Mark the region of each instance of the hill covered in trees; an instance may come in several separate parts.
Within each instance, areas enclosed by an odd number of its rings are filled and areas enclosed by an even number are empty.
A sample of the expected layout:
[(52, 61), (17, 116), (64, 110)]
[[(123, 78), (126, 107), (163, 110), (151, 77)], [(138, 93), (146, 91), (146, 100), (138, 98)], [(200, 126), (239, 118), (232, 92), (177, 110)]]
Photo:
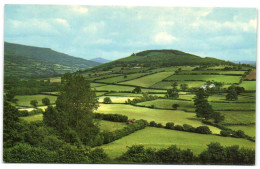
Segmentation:
[(148, 67), (164, 67), (175, 66), (196, 65), (208, 65), (206, 66), (215, 65), (234, 65), (234, 63), (210, 57), (205, 57), (205, 58), (195, 55), (176, 50), (145, 50), (147, 51), (143, 51), (136, 53), (134, 53), (130, 56), (113, 61), (96, 67), (97, 68), (102, 68), (123, 67), (131, 67), (135, 66)]
[(61, 74), (68, 72), (74, 72), (81, 69), (86, 69), (101, 64), (97, 62), (75, 57), (62, 53), (53, 50), (49, 48), (45, 48), (16, 44), (5, 42), (4, 45), (4, 62), (5, 76), (28, 77), (34, 77), (47, 76)]

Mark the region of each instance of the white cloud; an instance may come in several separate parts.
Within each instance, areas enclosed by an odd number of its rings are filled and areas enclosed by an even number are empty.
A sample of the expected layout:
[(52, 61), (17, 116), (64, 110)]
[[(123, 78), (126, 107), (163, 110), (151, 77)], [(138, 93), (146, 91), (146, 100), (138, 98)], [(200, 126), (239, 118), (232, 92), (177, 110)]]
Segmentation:
[(177, 40), (177, 38), (165, 32), (161, 32), (157, 33), (154, 37), (154, 42), (158, 44), (163, 44), (161, 45), (165, 44), (169, 44), (172, 43), (172, 42)]
[(81, 6), (71, 6), (72, 11), (76, 12), (74, 13), (84, 14), (88, 13), (88, 8)]
[(159, 20), (158, 25), (164, 27), (169, 26), (173, 26), (174, 24), (174, 22), (172, 21), (160, 21)]
[(60, 24), (67, 28), (71, 27), (70, 26), (67, 20), (60, 18), (56, 18), (55, 21)]
[(93, 34), (98, 32), (100, 30), (104, 28), (105, 27), (105, 23), (102, 21), (100, 22), (92, 23), (84, 27), (83, 28), (82, 30), (86, 33), (93, 33)]

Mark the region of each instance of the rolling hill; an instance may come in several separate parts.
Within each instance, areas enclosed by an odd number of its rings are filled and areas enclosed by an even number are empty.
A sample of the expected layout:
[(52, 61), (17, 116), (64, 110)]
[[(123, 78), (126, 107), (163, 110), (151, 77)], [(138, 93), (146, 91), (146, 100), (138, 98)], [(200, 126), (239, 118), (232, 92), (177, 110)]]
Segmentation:
[(23, 78), (30, 77), (40, 77), (56, 75), (61, 74), (68, 72), (74, 72), (78, 70), (86, 69), (101, 64), (97, 62), (75, 57), (62, 53), (53, 50), (49, 48), (45, 48), (16, 44), (5, 42), (4, 45), (4, 62), (5, 76), (14, 76)]
[(195, 65), (206, 65), (208, 66), (213, 65), (224, 64), (233, 65), (234, 63), (210, 57), (208, 57), (202, 58), (202, 57), (191, 54), (176, 50), (145, 50), (147, 51), (143, 51), (136, 53), (134, 53), (130, 56), (113, 61), (96, 67), (94, 68), (102, 68), (123, 67), (129, 66), (134, 67), (134, 66), (149, 67), (163, 67), (174, 66)]

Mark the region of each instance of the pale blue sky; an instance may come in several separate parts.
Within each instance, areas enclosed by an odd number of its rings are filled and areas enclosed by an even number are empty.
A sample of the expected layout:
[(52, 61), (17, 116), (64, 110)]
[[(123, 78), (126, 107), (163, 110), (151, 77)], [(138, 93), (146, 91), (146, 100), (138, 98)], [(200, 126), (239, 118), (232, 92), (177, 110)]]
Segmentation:
[(37, 5), (5, 5), (5, 32), (4, 37), (5, 41), (10, 42), (42, 47), (48, 47), (54, 50), (66, 53), (70, 55), (87, 59), (91, 59), (97, 57), (102, 57), (106, 59), (112, 60), (128, 56), (132, 53), (144, 50), (155, 49), (174, 49), (195, 54), (202, 56), (208, 56), (228, 60), (256, 60), (256, 47), (257, 13), (256, 9), (242, 8), (188, 8), (166, 7), (111, 7), (79, 6), (59, 6)]

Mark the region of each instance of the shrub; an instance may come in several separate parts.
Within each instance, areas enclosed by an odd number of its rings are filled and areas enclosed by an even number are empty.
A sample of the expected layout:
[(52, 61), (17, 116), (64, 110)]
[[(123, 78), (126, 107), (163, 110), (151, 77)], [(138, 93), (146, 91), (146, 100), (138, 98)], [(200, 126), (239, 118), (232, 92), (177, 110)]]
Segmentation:
[(193, 126), (186, 124), (184, 124), (183, 127), (184, 131), (193, 132), (195, 132), (195, 128)]
[(105, 114), (95, 113), (94, 116), (95, 118), (105, 120), (119, 122), (126, 122), (128, 121), (128, 117), (124, 115), (116, 114)]
[(174, 129), (174, 123), (172, 122), (168, 122), (167, 124), (166, 122), (166, 127), (164, 128), (170, 129)]
[(173, 128), (176, 130), (183, 131), (184, 130), (182, 126), (181, 125), (177, 125)]
[(195, 131), (196, 133), (207, 134), (211, 134), (212, 133), (209, 128), (208, 126), (200, 126), (196, 128)]
[(234, 135), (235, 137), (244, 138), (246, 137), (245, 133), (243, 132), (245, 131), (239, 130), (235, 132)]
[(220, 135), (227, 137), (225, 136), (229, 136), (233, 133), (229, 130), (221, 130), (220, 134), (222, 134)]
[(161, 128), (163, 128), (163, 125), (160, 123), (159, 122), (156, 126), (156, 127)]
[(158, 126), (157, 125), (155, 121), (151, 121), (149, 125), (149, 126), (154, 127)]

